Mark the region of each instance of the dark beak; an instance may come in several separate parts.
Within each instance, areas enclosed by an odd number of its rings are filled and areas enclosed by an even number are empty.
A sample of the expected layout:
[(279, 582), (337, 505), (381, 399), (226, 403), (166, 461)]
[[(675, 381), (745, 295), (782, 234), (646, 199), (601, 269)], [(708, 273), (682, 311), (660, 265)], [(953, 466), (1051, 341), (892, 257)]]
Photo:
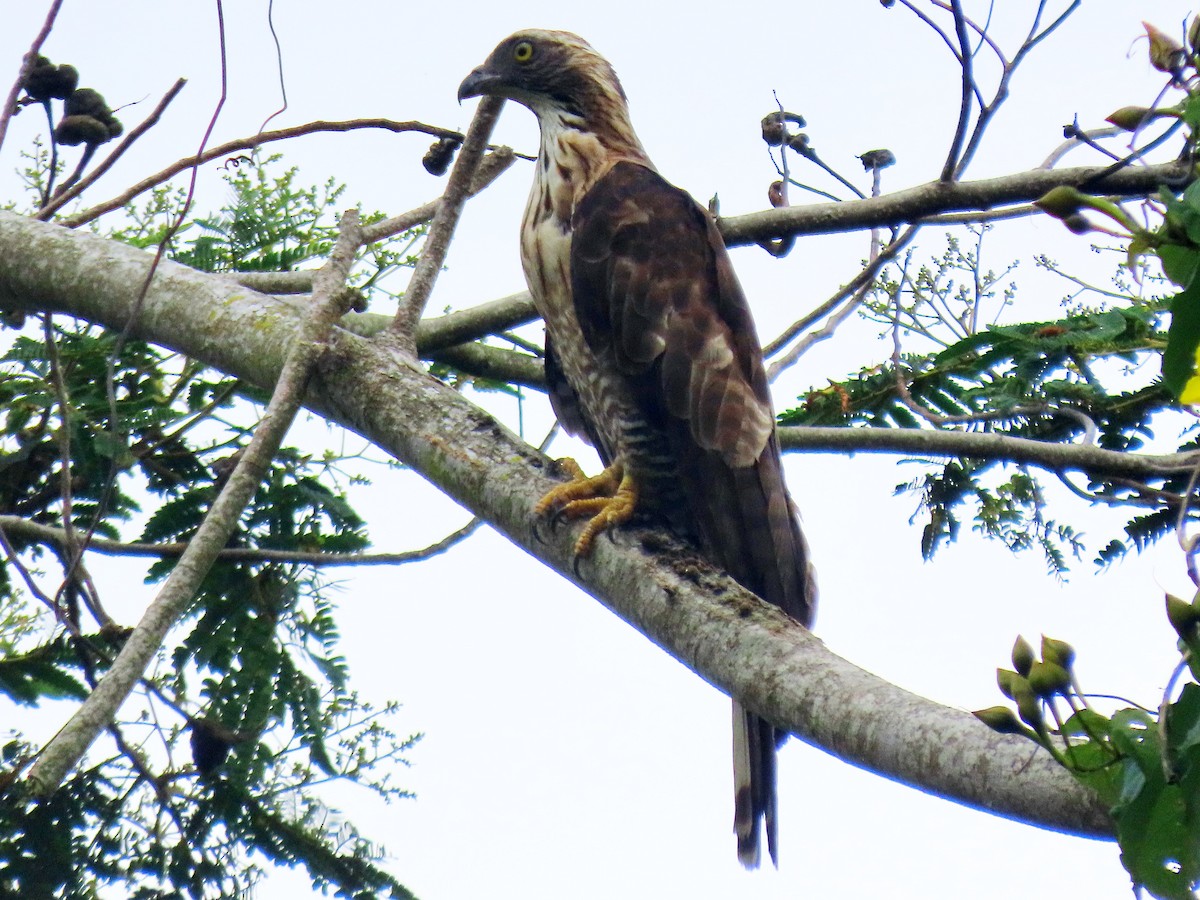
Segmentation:
[(501, 85), (501, 77), (490, 71), (484, 66), (480, 66), (472, 71), (464, 80), (459, 87), (457, 96), (460, 103), (465, 99), (480, 96), (497, 93)]

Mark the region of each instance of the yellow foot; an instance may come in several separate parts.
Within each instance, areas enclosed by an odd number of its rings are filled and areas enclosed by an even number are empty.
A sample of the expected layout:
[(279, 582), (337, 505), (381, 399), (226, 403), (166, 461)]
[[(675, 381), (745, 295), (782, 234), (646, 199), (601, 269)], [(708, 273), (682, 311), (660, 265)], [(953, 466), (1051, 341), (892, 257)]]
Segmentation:
[(571, 476), (572, 480), (549, 491), (535, 507), (534, 514), (539, 518), (589, 519), (574, 547), (576, 557), (585, 557), (590, 554), (594, 540), (603, 531), (631, 520), (637, 505), (638, 493), (636, 484), (631, 476), (625, 474), (621, 462), (615, 463), (596, 476), (588, 478), (572, 458), (558, 460), (558, 465)]

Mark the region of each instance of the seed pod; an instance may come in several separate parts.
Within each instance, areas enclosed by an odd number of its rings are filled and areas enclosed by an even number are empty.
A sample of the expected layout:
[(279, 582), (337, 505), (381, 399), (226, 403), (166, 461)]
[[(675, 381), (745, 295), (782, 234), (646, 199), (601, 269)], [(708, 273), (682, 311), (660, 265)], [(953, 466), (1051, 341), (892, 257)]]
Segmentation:
[(770, 146), (781, 146), (785, 141), (787, 136), (785, 124), (782, 115), (778, 112), (773, 112), (763, 117), (761, 121), (761, 132), (763, 140)]
[(54, 139), (58, 144), (68, 146), (76, 146), (80, 144), (98, 145), (110, 139), (110, 133), (108, 127), (95, 117), (88, 115), (69, 115), (58, 124), (54, 132)]
[(93, 89), (83, 88), (73, 91), (65, 100), (65, 112), (66, 116), (79, 115), (91, 115), (99, 119), (106, 114), (111, 115), (108, 105), (101, 94)]
[(1014, 643), (1011, 654), (1011, 659), (1014, 667), (1020, 675), (1027, 678), (1035, 658), (1033, 648), (1023, 636), (1018, 636)]
[(878, 170), (889, 167), (895, 164), (896, 159), (893, 153), (884, 147), (866, 152), (858, 157), (862, 163), (864, 171)]
[(23, 83), (23, 87), (30, 98), (39, 102), (43, 102), (53, 98), (64, 99), (74, 91), (78, 83), (78, 72), (73, 66), (65, 64), (56, 66), (43, 56), (38, 56)]
[(429, 174), (439, 177), (445, 174), (453, 160), (456, 151), (461, 144), (460, 140), (453, 138), (443, 137), (432, 144), (423, 157), (422, 164)]

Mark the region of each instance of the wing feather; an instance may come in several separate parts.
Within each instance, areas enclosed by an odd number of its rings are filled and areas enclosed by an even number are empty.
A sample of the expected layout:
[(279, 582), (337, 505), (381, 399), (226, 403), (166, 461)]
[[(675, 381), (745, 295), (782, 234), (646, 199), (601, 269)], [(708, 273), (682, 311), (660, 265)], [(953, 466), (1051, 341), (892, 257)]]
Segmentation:
[[(643, 420), (666, 435), (692, 535), (708, 557), (748, 588), (807, 626), (812, 622), (815, 600), (806, 544), (784, 481), (760, 347), (747, 304), (714, 223), (696, 202), (643, 165), (620, 161), (596, 183), (578, 205), (572, 220), (571, 281), (575, 312), (585, 340), (598, 360), (613, 359), (639, 404)], [(765, 822), (769, 852), (776, 859), (775, 748), (787, 735), (735, 703), (735, 823), (741, 860), (749, 866), (758, 863), (760, 822)]]

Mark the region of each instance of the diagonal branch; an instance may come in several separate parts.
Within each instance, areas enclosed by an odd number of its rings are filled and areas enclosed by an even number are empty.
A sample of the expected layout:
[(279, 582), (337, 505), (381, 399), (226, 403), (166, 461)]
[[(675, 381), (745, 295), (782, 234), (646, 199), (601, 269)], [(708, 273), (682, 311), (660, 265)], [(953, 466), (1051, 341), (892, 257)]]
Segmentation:
[(924, 428), (891, 428), (786, 426), (779, 429), (780, 446), (786, 451), (813, 452), (907, 454), (932, 457), (960, 456), (1032, 464), (1053, 472), (1079, 471), (1095, 478), (1129, 477), (1134, 478), (1161, 477), (1191, 470), (1200, 460), (1200, 452), (1157, 455), (1117, 452), (1090, 445), (1053, 443), (993, 433), (939, 430)]
[[(324, 368), (306, 400), (308, 407), (370, 439), (426, 477), (456, 501), (483, 518), (521, 548), (576, 583), (707, 680), (786, 729), (848, 761), (967, 804), (1058, 829), (1095, 836), (1111, 836), (1111, 823), (1097, 799), (1048, 756), (1020, 738), (995, 734), (969, 715), (908, 693), (834, 655), (811, 634), (670, 539), (658, 533), (629, 528), (619, 540), (599, 542), (592, 558), (575, 571), (572, 529), (561, 529), (542, 544), (533, 534), (531, 510), (552, 483), (547, 459), (454, 391), (396, 358), (386, 347), (335, 329), (329, 357), (337, 363)], [(255, 384), (273, 384), (281, 368), (281, 337), (293, 331), (298, 316), (288, 305), (167, 262), (158, 275), (135, 333), (138, 337), (173, 348)], [(102, 323), (122, 323), (134, 299), (132, 287), (148, 264), (140, 250), (0, 212), (0, 304), (54, 309)]]
[(487, 97), (480, 102), (458, 155), (428, 233), (423, 251), (398, 310), (390, 332), (400, 351), (411, 359), (416, 359), (416, 329), (444, 261), (464, 204), (471, 194), (471, 186), (482, 159), (486, 145), (504, 103), (503, 99)]
[(298, 325), (267, 409), (249, 444), (196, 534), (136, 628), (132, 632), (107, 673), (63, 728), (48, 742), (27, 775), (31, 794), (44, 799), (55, 791), (101, 731), (111, 723), (117, 711), (159, 651), (168, 631), (185, 612), (200, 584), (235, 529), (245, 507), (261, 483), (304, 397), (305, 389), (337, 320), (346, 310), (343, 286), (361, 239), (358, 213), (352, 209), (343, 215), (341, 234), (330, 260), (318, 276), (312, 313)]
[(1037, 169), (990, 179), (953, 183), (931, 182), (875, 198), (774, 209), (719, 219), (718, 224), (728, 246), (753, 244), (789, 235), (827, 234), (901, 225), (936, 214), (988, 209), (1032, 202), (1057, 185), (1070, 185), (1101, 196), (1147, 196), (1165, 185), (1178, 189), (1194, 179), (1187, 164), (1173, 163), (1110, 171), (1104, 167), (1081, 167), (1055, 170)]

